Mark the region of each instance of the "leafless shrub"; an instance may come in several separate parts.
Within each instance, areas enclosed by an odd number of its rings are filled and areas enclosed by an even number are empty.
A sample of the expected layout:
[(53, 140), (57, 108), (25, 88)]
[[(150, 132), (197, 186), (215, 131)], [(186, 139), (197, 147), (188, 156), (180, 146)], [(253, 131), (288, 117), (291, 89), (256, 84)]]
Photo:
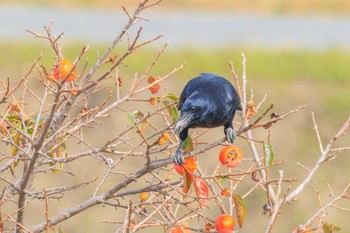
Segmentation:
[[(184, 179), (175, 178), (172, 163), (172, 156), (177, 147), (178, 138), (173, 131), (173, 124), (177, 117), (176, 103), (177, 95), (165, 91), (157, 95), (150, 95), (149, 90), (156, 94), (162, 82), (184, 67), (185, 63), (159, 78), (150, 79), (150, 73), (168, 44), (163, 46), (145, 71), (141, 74), (136, 73), (129, 87), (121, 86), (122, 79), (118, 75), (119, 67), (123, 65), (123, 61), (142, 47), (156, 40), (162, 36), (140, 42), (141, 26), (133, 38), (129, 33), (129, 29), (138, 25), (143, 19), (140, 14), (148, 8), (157, 5), (159, 1), (142, 0), (133, 14), (123, 8), (129, 20), (110, 46), (92, 66), (83, 60), (89, 47), (85, 46), (75, 60), (67, 78), (79, 63), (81, 68), (74, 81), (68, 83), (66, 79), (60, 81), (50, 77), (51, 71), (40, 64), (41, 56), (37, 59), (24, 77), (17, 84), (12, 84), (9, 79), (1, 82), (1, 117), (0, 126), (2, 147), (6, 149), (0, 153), (0, 179), (5, 185), (1, 192), (0, 211), (0, 231), (31, 232), (49, 232), (59, 224), (97, 205), (104, 205), (124, 209), (126, 220), (103, 219), (103, 223), (116, 225), (116, 232), (134, 232), (149, 228), (158, 227), (167, 231), (178, 226), (197, 232), (213, 232), (215, 219), (208, 217), (206, 209), (237, 216), (239, 224), (243, 225), (245, 216), (249, 216), (249, 204), (244, 202), (245, 197), (254, 192), (262, 192), (266, 194), (266, 203), (261, 203), (267, 216), (266, 232), (272, 232), (281, 211), (285, 204), (294, 202), (306, 186), (310, 184), (315, 173), (328, 161), (336, 158), (339, 153), (349, 150), (350, 147), (337, 147), (336, 140), (344, 135), (350, 126), (350, 117), (329, 141), (323, 146), (314, 115), (312, 117), (320, 149), (318, 159), (310, 169), (298, 164), (308, 172), (304, 180), (298, 181), (284, 178), (283, 162), (274, 161), (274, 152), (269, 140), (272, 127), (306, 106), (299, 106), (282, 115), (272, 114), (273, 104), (264, 109), (265, 97), (255, 106), (254, 92), (247, 90), (246, 61), (242, 54), (243, 73), (239, 78), (235, 71), (233, 63), (229, 62), (234, 82), (241, 96), (243, 109), (240, 122), (236, 122), (237, 133), (242, 140), (246, 141), (251, 150), (245, 153), (247, 169), (229, 169), (219, 165), (212, 174), (208, 174), (203, 166), (198, 166), (195, 172), (190, 174), (185, 172)], [(54, 171), (59, 176), (65, 174), (80, 178), (79, 169), (71, 169), (70, 164), (77, 161), (83, 162), (86, 157), (96, 160), (96, 165), (105, 171), (103, 176), (73, 184), (69, 182), (62, 186), (53, 187), (49, 184), (38, 184), (37, 178)], [(327, 209), (333, 207), (349, 212), (345, 207), (336, 205), (337, 200), (350, 198), (349, 182), (338, 195), (329, 188), (331, 199), (326, 205), (320, 201), (319, 210), (301, 225), (296, 227), (294, 232), (306, 232), (335, 227), (325, 221)], [(125, 112), (131, 124), (114, 132), (108, 132), (108, 140), (98, 145), (92, 144), (86, 140), (86, 129), (102, 127), (100, 122), (113, 116), (126, 119)], [(59, 200), (64, 199), (67, 192), (77, 192), (88, 185), (94, 191), (84, 200), (74, 206), (51, 216), (49, 201), (55, 199)], [(201, 141), (201, 136), (208, 133), (208, 130), (197, 130), (192, 136), (185, 157), (196, 156), (225, 143), (225, 137), (210, 143)], [(44, 200), (42, 222), (29, 226), (24, 223), (28, 201)], [(51, 24), (45, 28), (45, 34), (29, 31), (36, 37), (48, 41), (56, 54), (59, 63), (64, 57), (59, 43), (62, 35), (53, 36)], [(147, 108), (150, 104), (158, 106), (155, 110), (146, 114), (139, 110), (131, 111), (125, 110), (131, 102), (141, 102)], [(140, 161), (145, 165), (137, 169), (125, 171), (123, 160)], [(254, 130), (264, 130), (268, 133), (266, 139), (258, 140), (253, 137)], [(127, 49), (124, 53), (115, 52), (116, 46), (123, 41), (127, 41)], [(195, 219), (199, 224), (191, 227), (183, 223)], [(94, 101), (99, 93), (105, 93), (105, 100)], [(32, 82), (40, 83), (40, 91), (29, 86)], [(249, 187), (245, 193), (238, 193), (238, 188), (245, 185)], [(69, 153), (69, 147), (74, 145), (80, 149), (75, 153)], [(256, 145), (262, 145), (266, 153), (260, 155)], [(14, 212), (7, 212), (7, 206), (16, 206)], [(271, 169), (278, 169), (277, 177), (270, 174)], [(140, 195), (140, 199), (136, 202), (128, 198)], [(121, 94), (121, 88), (129, 90), (126, 94)], [(188, 186), (192, 185), (195, 191), (191, 193)], [(137, 180), (139, 187), (131, 185)], [(31, 114), (27, 109), (37, 109)], [(116, 94), (110, 94), (112, 88)]]

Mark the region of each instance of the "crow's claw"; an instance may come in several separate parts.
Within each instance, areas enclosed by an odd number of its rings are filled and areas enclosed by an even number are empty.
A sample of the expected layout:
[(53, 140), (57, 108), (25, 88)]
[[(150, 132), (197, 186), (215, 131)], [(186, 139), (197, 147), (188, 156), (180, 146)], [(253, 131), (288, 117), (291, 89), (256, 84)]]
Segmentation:
[(182, 165), (184, 162), (184, 158), (180, 149), (178, 149), (178, 151), (177, 149), (173, 160), (175, 164), (180, 165)]
[(227, 128), (225, 128), (225, 132), (227, 140), (230, 144), (234, 144), (233, 143), (236, 137), (236, 134), (234, 130), (232, 129), (234, 128), (229, 127)]

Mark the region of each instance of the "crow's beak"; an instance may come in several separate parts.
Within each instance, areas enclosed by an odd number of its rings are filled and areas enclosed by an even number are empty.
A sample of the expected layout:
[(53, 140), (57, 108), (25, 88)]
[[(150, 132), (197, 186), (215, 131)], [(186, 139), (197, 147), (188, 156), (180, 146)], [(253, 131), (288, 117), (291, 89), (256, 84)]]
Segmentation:
[(191, 113), (186, 112), (182, 112), (179, 118), (176, 123), (176, 124), (174, 128), (175, 133), (177, 134), (179, 133), (190, 124), (193, 118), (193, 114)]

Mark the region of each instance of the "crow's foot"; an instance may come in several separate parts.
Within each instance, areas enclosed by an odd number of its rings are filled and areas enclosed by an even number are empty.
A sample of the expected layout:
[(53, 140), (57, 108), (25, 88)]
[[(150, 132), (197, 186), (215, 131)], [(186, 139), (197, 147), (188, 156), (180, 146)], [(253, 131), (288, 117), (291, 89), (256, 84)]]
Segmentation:
[(178, 151), (177, 149), (173, 160), (175, 164), (180, 165), (182, 165), (184, 162), (184, 158), (180, 149), (178, 149)]
[(233, 143), (236, 137), (236, 134), (232, 127), (227, 127), (229, 128), (225, 128), (225, 132), (227, 140), (230, 144), (234, 144)]

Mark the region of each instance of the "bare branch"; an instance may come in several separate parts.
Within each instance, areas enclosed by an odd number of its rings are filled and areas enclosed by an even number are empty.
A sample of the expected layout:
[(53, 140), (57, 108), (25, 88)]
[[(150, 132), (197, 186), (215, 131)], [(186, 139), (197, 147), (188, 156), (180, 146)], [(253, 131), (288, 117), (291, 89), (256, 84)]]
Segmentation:
[[(325, 160), (332, 147), (335, 140), (345, 133), (345, 131), (349, 129), (350, 125), (350, 118), (349, 118), (340, 129), (330, 140), (326, 147), (324, 148), (323, 152), (321, 152), (319, 157), (313, 168), (310, 171), (307, 176), (293, 191), (289, 193), (286, 199), (287, 202), (290, 202), (299, 195), (308, 183), (309, 183), (316, 172)], [(317, 127), (316, 125), (315, 128)]]

